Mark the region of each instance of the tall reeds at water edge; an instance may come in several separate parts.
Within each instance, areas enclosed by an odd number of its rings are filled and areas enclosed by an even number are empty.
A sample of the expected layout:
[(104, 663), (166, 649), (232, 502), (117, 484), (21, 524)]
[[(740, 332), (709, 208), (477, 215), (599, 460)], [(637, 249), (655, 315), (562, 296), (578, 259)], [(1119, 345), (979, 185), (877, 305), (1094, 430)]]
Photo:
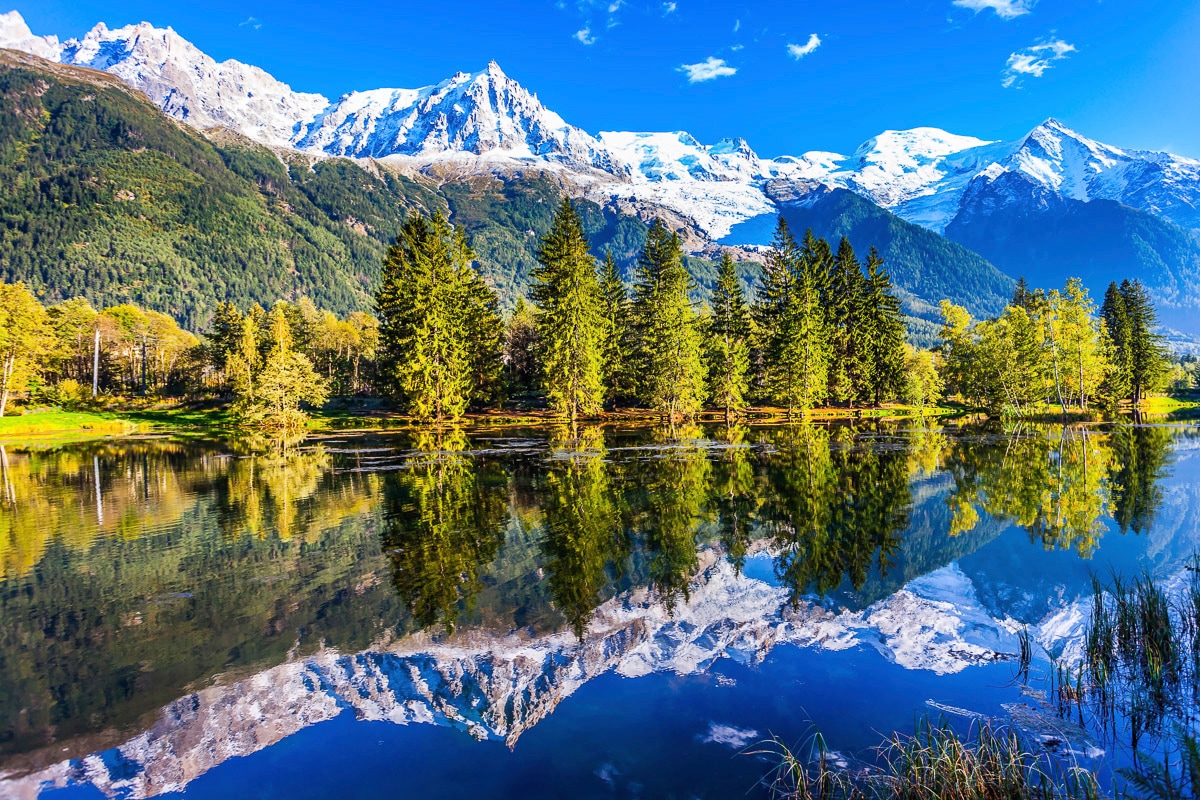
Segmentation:
[[(1085, 636), (1085, 660), (1079, 669), (1077, 687), (1068, 693), (1061, 678), (1056, 691), (1060, 713), (1074, 703), (1082, 719), (1085, 708), (1094, 714), (1103, 730), (1115, 738), (1123, 733), (1128, 736), (1133, 765), (1119, 771), (1137, 796), (1152, 798), (1191, 798), (1200, 790), (1200, 664), (1200, 555), (1192, 557), (1183, 585), (1169, 592), (1146, 574), (1128, 581), (1116, 575), (1108, 587), (1093, 577), (1093, 605)], [(1151, 753), (1143, 752), (1148, 741)]]
[(773, 797), (789, 800), (1026, 800), (1089, 800), (1100, 797), (1100, 789), (1093, 775), (1085, 769), (1063, 767), (1048, 755), (1029, 750), (1015, 731), (986, 724), (974, 726), (965, 737), (946, 724), (935, 725), (926, 719), (913, 737), (895, 734), (879, 748), (881, 766), (855, 773), (836, 763), (819, 733), (813, 735), (802, 750), (810, 750), (812, 758), (802, 758), (777, 737), (753, 752), (778, 758), (777, 766), (767, 777)]

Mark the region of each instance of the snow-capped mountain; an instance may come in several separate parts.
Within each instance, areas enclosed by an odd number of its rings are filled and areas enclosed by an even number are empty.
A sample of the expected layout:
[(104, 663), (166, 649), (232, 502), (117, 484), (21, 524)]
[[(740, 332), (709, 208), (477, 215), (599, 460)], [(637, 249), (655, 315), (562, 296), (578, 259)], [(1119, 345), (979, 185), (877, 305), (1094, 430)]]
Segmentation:
[(264, 144), (335, 156), (364, 157), (410, 156), (431, 159), (462, 154), (494, 154), (517, 160), (530, 159), (582, 169), (600, 169), (620, 177), (624, 171), (589, 134), (568, 124), (493, 63), (478, 73), (460, 73), (434, 86), (417, 89), (381, 89), (350, 93), (332, 102), (320, 94), (297, 92), (260, 69), (232, 60), (218, 63), (169, 28), (156, 28), (145, 22), (111, 30), (101, 22), (82, 38), (59, 42), (56, 36), (34, 36), (17, 10), (0, 16), (0, 47), (25, 51), (53, 61), (107, 71), (148, 96), (169, 115), (198, 128), (226, 127)]
[(540, 159), (553, 164), (594, 168), (621, 175), (624, 169), (587, 133), (566, 123), (559, 115), (545, 108), (535, 96), (510, 77), (493, 61), (480, 73), (460, 73), (437, 85), (420, 89), (381, 89), (347, 94), (324, 110), (302, 135), (293, 138), (290, 144), (302, 150), (354, 157), (416, 156), (426, 157), (457, 153), (480, 155), (492, 153), (515, 159)]
[(850, 190), (908, 220), (941, 233), (957, 218), (971, 183), (1015, 174), (1060, 198), (1079, 201), (1114, 200), (1191, 229), (1200, 229), (1200, 161), (1163, 153), (1120, 149), (1088, 139), (1051, 118), (1017, 142), (996, 142), (930, 128), (882, 132), (848, 156), (821, 150), (770, 159), (760, 158), (745, 141), (731, 138), (706, 146), (686, 133), (602, 132), (597, 138), (569, 124), (493, 63), (477, 73), (460, 73), (431, 87), (350, 92), (333, 102), (318, 94), (297, 92), (260, 69), (232, 60), (218, 63), (173, 31), (143, 23), (111, 30), (101, 23), (80, 40), (34, 35), (16, 10), (0, 16), (0, 47), (14, 48), (56, 61), (105, 70), (145, 93), (169, 115), (200, 128), (224, 126), (268, 145), (298, 149), (317, 155), (403, 159), (418, 167), (444, 160), (484, 161), (489, 170), (498, 163), (534, 164), (580, 176), (579, 191), (601, 202), (629, 202), (668, 209), (691, 221), (702, 235), (717, 242), (739, 223), (778, 212), (780, 203), (801, 199), (819, 185)]

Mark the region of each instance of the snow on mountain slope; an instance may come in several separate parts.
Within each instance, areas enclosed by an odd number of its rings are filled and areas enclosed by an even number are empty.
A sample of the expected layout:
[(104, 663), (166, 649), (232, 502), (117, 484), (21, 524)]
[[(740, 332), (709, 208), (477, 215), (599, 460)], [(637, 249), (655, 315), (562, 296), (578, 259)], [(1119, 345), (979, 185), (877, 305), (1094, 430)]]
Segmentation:
[(601, 169), (621, 175), (622, 169), (591, 135), (566, 123), (562, 117), (546, 108), (535, 96), (511, 78), (493, 61), (481, 73), (459, 73), (438, 85), (416, 89), (381, 89), (347, 94), (323, 111), (305, 132), (291, 141), (298, 149), (352, 157), (426, 156), (458, 152), (480, 155), (496, 151), (515, 159), (539, 159), (566, 166)]
[(849, 156), (815, 150), (798, 157), (760, 158), (743, 139), (728, 139), (705, 146), (686, 133), (603, 132), (597, 137), (570, 125), (492, 63), (478, 73), (460, 73), (436, 85), (417, 89), (378, 89), (350, 93), (332, 102), (320, 95), (297, 92), (260, 69), (232, 60), (219, 63), (171, 30), (143, 23), (110, 30), (101, 23), (80, 40), (35, 36), (17, 11), (0, 15), (0, 45), (57, 61), (104, 70), (142, 91), (171, 116), (201, 128), (225, 126), (266, 144), (326, 155), (399, 159), (419, 167), (441, 161), (460, 162), (465, 172), (511, 163), (519, 168), (533, 163), (575, 174), (584, 195), (602, 202), (627, 202), (662, 207), (689, 219), (709, 238), (719, 241), (738, 223), (778, 211), (772, 197), (801, 199), (818, 183), (851, 190), (911, 221), (941, 233), (956, 216), (968, 185), (977, 178), (994, 179), (1005, 172), (1018, 172), (1063, 197), (1080, 200), (1109, 199), (1139, 208), (1188, 228), (1200, 229), (1200, 161), (1164, 153), (1124, 150), (1087, 139), (1051, 118), (1017, 142), (994, 142), (927, 127), (886, 131), (864, 143)]
[(460, 73), (437, 85), (418, 89), (383, 89), (350, 93), (332, 103), (322, 95), (297, 92), (260, 69), (232, 60), (218, 63), (169, 28), (160, 30), (145, 22), (111, 30), (101, 22), (81, 39), (59, 43), (55, 37), (34, 37), (17, 11), (0, 16), (0, 46), (25, 51), (55, 61), (107, 71), (145, 94), (169, 115), (199, 128), (226, 127), (265, 144), (330, 155), (357, 157), (414, 156), (432, 160), (442, 155), (500, 153), (515, 159), (534, 159), (575, 168), (604, 170), (619, 176), (625, 172), (588, 133), (569, 125), (493, 63), (479, 73)]
[(0, 27), (0, 46), (23, 50), (58, 62), (107, 71), (148, 96), (169, 115), (200, 128), (227, 127), (263, 143), (287, 147), (292, 137), (329, 104), (324, 96), (295, 92), (259, 68), (231, 60), (218, 63), (169, 28), (161, 30), (145, 23), (110, 30), (101, 22), (82, 38), (59, 43), (52, 37), (39, 38), (20, 36), (29, 30), (16, 11), (5, 16), (6, 23)]
[(16, 10), (0, 15), (0, 47), (27, 52), (57, 62), (61, 47), (56, 36), (34, 36), (21, 16)]

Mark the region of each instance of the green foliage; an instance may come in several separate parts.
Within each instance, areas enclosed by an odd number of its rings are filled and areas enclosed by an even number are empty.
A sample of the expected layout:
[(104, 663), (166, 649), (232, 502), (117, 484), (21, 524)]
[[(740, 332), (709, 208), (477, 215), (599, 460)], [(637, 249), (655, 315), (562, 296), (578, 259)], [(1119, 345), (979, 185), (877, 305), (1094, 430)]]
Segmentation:
[(658, 220), (652, 225), (639, 261), (632, 308), (638, 348), (633, 362), (640, 381), (639, 394), (642, 401), (671, 420), (692, 415), (700, 409), (705, 395), (705, 366), (702, 355), (702, 339), (698, 321), (689, 296), (692, 280), (683, 267), (680, 238)]
[(1085, 411), (1106, 385), (1111, 392), (1118, 371), (1111, 361), (1107, 326), (1096, 316), (1094, 304), (1078, 279), (1071, 279), (1062, 291), (1031, 291), (1023, 284), (1009, 307), (997, 318), (974, 323), (965, 309), (943, 300), (941, 336), (947, 388), (967, 401), (975, 401), (997, 414), (1021, 416), (1036, 412), (1043, 404), (1056, 403), (1065, 414), (1070, 406)]
[(717, 283), (712, 293), (710, 301), (711, 314), (706, 333), (706, 351), (709, 401), (716, 407), (724, 410), (727, 420), (744, 408), (749, 387), (751, 322), (750, 313), (732, 258), (726, 252), (720, 263)]
[(789, 416), (795, 411), (805, 412), (827, 397), (831, 350), (825, 312), (820, 303), (828, 274), (827, 244), (814, 239), (809, 231), (803, 249), (795, 242), (785, 218), (780, 216), (774, 240), (763, 269), (763, 281), (755, 308), (758, 330), (762, 385), (767, 398), (786, 407)]
[(489, 402), (499, 377), (502, 331), (494, 295), (481, 281), (471, 264), (474, 255), (461, 228), (453, 229), (438, 211), (430, 219), (416, 214), (405, 221), (401, 236), (388, 252), (377, 302), (380, 324), (381, 361), (380, 376), (383, 388), (418, 418), (439, 421), (460, 417), (472, 399)]
[[(268, 318), (273, 345), (260, 370), (241, 345), (235, 357), (239, 366), (235, 405), (242, 424), (262, 431), (285, 443), (304, 430), (307, 418), (300, 405), (322, 406), (328, 398), (327, 384), (314, 370), (311, 361), (293, 348), (293, 338), (287, 315), (287, 307), (282, 304), (275, 306)], [(243, 320), (243, 336), (248, 344), (253, 334), (249, 320)]]
[(564, 198), (554, 218), (551, 229), (542, 239), (538, 254), (539, 266), (533, 270), (531, 296), (538, 309), (538, 334), (543, 381), (551, 407), (573, 422), (582, 416), (592, 416), (600, 410), (604, 393), (604, 337), (607, 333), (601, 288), (582, 223), (570, 200)]

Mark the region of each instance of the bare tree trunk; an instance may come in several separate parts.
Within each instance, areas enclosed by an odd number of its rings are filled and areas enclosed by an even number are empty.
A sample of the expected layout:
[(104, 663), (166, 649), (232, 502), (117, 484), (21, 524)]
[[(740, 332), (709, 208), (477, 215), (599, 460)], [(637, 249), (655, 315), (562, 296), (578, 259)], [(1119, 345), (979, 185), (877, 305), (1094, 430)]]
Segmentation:
[(0, 387), (0, 417), (4, 416), (7, 402), (10, 392), (10, 384), (15, 365), (15, 354), (9, 354), (5, 361), (3, 366), (2, 387)]
[(92, 394), (93, 399), (96, 398), (98, 391), (98, 375), (100, 356), (100, 331), (98, 326), (95, 330), (94, 341), (93, 364), (93, 371)]

